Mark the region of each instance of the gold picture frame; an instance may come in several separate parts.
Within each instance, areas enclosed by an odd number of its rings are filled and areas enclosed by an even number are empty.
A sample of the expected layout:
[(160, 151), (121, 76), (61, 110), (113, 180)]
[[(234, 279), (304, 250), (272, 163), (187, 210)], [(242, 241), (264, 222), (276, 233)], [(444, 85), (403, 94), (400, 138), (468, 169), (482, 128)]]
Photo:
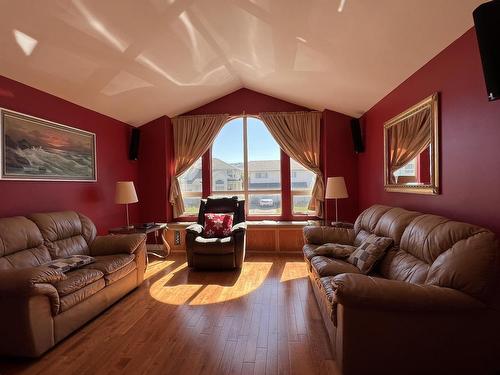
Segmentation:
[[(390, 192), (395, 192), (419, 194), (434, 195), (440, 194), (440, 187), (439, 144), (439, 97), (438, 93), (434, 93), (420, 102), (384, 123), (384, 190)], [(421, 184), (409, 184), (395, 183), (391, 181), (391, 169), (389, 165), (390, 161), (389, 138), (390, 129), (421, 111), (430, 111), (430, 155), (429, 159), (430, 163), (429, 171), (430, 175), (429, 183)]]
[(0, 180), (47, 181), (64, 181), (97, 182), (96, 136), (94, 133), (6, 109), (0, 108)]

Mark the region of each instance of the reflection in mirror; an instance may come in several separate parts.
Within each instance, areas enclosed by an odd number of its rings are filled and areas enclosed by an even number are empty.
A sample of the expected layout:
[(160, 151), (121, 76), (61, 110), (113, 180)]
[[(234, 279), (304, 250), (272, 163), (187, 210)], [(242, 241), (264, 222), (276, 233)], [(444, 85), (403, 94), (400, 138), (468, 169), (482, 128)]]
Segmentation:
[(439, 194), (438, 123), (438, 97), (437, 92), (384, 124), (384, 173), (385, 191), (391, 191), (425, 194)]

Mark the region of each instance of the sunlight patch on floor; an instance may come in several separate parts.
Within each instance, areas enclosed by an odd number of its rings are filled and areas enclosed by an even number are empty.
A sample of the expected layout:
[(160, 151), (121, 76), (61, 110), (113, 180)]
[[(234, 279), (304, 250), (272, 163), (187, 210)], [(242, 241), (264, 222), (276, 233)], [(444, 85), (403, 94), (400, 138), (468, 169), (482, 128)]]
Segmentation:
[(284, 282), (296, 279), (303, 278), (308, 276), (307, 270), (305, 266), (303, 261), (299, 261), (301, 262), (286, 262), (283, 271), (281, 275), (280, 282)]
[(239, 298), (252, 292), (259, 288), (265, 281), (270, 271), (273, 264), (272, 262), (246, 262), (240, 273), (239, 271), (218, 272), (200, 272), (189, 270), (186, 263), (176, 268), (176, 269), (155, 281), (150, 288), (150, 295), (157, 300), (163, 303), (178, 305), (187, 304), (193, 306), (219, 303)]

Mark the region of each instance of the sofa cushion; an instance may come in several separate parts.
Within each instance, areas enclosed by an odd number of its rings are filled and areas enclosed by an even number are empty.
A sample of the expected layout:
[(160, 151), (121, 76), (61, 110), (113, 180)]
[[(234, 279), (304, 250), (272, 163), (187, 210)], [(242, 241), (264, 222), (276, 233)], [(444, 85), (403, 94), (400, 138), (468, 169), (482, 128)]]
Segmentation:
[(359, 268), (362, 273), (367, 274), (372, 270), (375, 265), (384, 255), (386, 251), (393, 243), (393, 238), (380, 237), (373, 234), (368, 236), (364, 242), (347, 258), (347, 262)]
[(94, 224), (85, 216), (72, 211), (65, 211), (63, 212), (40, 213), (29, 215), (28, 218), (36, 223), (41, 233), (47, 247), (53, 259), (76, 254), (89, 254), (89, 250), (88, 245), (95, 239), (96, 232)]
[(320, 246), (315, 249), (314, 252), (317, 255), (325, 256), (340, 259), (344, 259), (349, 257), (356, 249), (356, 247), (348, 245), (337, 244), (333, 243), (327, 243)]
[(354, 224), (354, 230), (355, 234), (354, 245), (359, 246), (369, 235), (374, 233), (376, 227), (381, 217), (388, 211), (393, 208), (392, 207), (380, 205), (373, 205), (361, 213), (356, 220)]
[(118, 254), (114, 255), (95, 256), (95, 262), (84, 267), (90, 269), (95, 269), (101, 271), (104, 275), (108, 275), (113, 273), (128, 265), (130, 263), (135, 259), (135, 254)]
[(44, 266), (63, 272), (67, 272), (81, 267), (88, 264), (92, 263), (96, 260), (94, 258), (86, 255), (71, 255), (73, 256), (68, 256), (61, 258), (56, 259), (52, 261), (45, 263)]
[(342, 260), (329, 258), (324, 256), (317, 256), (312, 258), (311, 263), (312, 270), (316, 274), (318, 278), (322, 277), (331, 276), (335, 276), (339, 274), (346, 273), (362, 273), (357, 267)]
[(10, 218), (0, 218), (0, 269), (11, 269), (33, 267), (38, 266), (51, 260), (48, 250), (43, 244), (43, 238), (37, 226), (30, 220), (24, 217), (12, 217)]
[(126, 276), (137, 268), (137, 266), (135, 262), (131, 262), (119, 269), (114, 272), (105, 275), (104, 277), (106, 284), (107, 285), (105, 286), (110, 285)]
[(234, 253), (234, 244), (233, 237), (217, 238), (205, 238), (201, 236), (197, 236), (193, 244), (193, 252), (197, 254), (214, 255), (230, 254)]
[(404, 231), (411, 221), (416, 217), (422, 215), (421, 213), (406, 210), (401, 208), (396, 207), (392, 208), (383, 214), (378, 221), (374, 230), (374, 234), (379, 236), (392, 238), (394, 241), (394, 245), (398, 246), (401, 240)]
[(60, 299), (60, 308), (59, 312), (63, 312), (68, 310), (73, 306), (88, 298), (97, 293), (105, 287), (105, 282), (103, 278), (99, 278), (99, 279), (90, 284), (87, 285), (79, 289), (72, 293), (65, 296)]
[(102, 278), (103, 274), (101, 271), (92, 269), (80, 269), (72, 271), (66, 273), (66, 279), (57, 282), (53, 284), (61, 297), (72, 293)]

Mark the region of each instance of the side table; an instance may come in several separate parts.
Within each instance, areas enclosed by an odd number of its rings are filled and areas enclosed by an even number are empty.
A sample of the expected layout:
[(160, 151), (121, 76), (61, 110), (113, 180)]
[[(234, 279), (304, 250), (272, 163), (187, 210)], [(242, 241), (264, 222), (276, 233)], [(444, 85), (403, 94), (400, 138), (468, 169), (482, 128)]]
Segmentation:
[(168, 228), (167, 223), (157, 223), (153, 226), (147, 227), (141, 227), (125, 228), (127, 227), (112, 228), (107, 231), (111, 234), (131, 234), (138, 233), (147, 234), (154, 233), (155, 240), (155, 244), (158, 244), (158, 236), (160, 236), (164, 247), (165, 255), (162, 255), (155, 252), (147, 251), (147, 254), (155, 256), (161, 258), (165, 258), (170, 255), (171, 250), (169, 245), (166, 240), (165, 233)]

